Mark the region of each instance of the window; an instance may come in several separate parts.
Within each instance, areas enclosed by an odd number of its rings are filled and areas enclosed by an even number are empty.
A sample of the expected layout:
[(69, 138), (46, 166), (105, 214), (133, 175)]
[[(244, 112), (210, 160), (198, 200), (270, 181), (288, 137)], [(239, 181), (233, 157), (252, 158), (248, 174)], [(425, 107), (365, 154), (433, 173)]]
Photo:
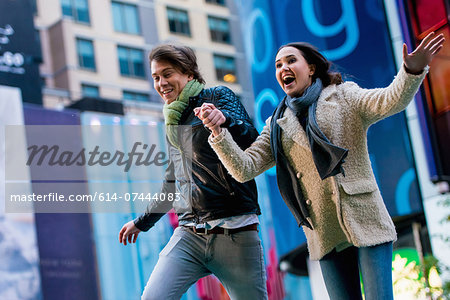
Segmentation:
[(221, 81), (224, 81), (230, 83), (234, 83), (237, 81), (236, 74), (236, 68), (234, 58), (220, 55), (214, 55), (214, 63), (216, 71), (217, 79)]
[(75, 21), (85, 23), (90, 23), (89, 14), (88, 0), (61, 0), (62, 11), (63, 15), (72, 17)]
[(123, 94), (123, 99), (128, 100), (143, 101), (148, 102), (149, 100), (149, 95), (145, 93), (136, 92), (130, 91), (125, 91), (124, 89)]
[(99, 90), (98, 86), (85, 84), (82, 84), (81, 86), (82, 92), (82, 96), (85, 97), (90, 97), (99, 98)]
[(220, 18), (208, 16), (208, 22), (212, 41), (230, 44), (231, 43), (230, 32), (230, 28), (228, 20)]
[(134, 77), (145, 78), (143, 51), (138, 49), (129, 48), (121, 46), (118, 46), (118, 55), (121, 75), (125, 76)]
[(225, 6), (225, 0), (205, 0), (207, 4), (208, 3), (216, 4), (220, 5)]
[(138, 14), (137, 7), (134, 5), (127, 4), (116, 2), (112, 2), (112, 8), (114, 27), (115, 31), (133, 34), (139, 34), (140, 30)]
[(187, 11), (182, 10), (173, 8), (167, 7), (167, 13), (169, 24), (169, 28), (172, 33), (176, 33), (185, 35), (189, 36), (191, 35), (190, 31), (188, 14)]
[(83, 39), (78, 39), (77, 37), (77, 50), (79, 66), (82, 68), (94, 71), (96, 70), (95, 61), (93, 42), (89, 40)]

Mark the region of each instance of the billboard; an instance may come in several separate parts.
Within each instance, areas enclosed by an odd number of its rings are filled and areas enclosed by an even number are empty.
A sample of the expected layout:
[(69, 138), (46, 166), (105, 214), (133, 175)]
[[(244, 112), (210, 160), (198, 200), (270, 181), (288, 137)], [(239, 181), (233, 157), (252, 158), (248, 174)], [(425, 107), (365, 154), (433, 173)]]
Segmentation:
[(0, 3), (0, 84), (21, 88), (22, 94), (22, 98), (24, 102), (28, 102), (41, 104), (42, 100), (39, 69), (39, 65), (41, 58), (40, 46), (37, 32), (34, 27), (31, 1), (25, 0), (2, 0)]
[[(96, 256), (93, 235), (91, 215), (86, 213), (36, 213), (35, 218), (37, 238), (39, 249), (40, 268), (42, 293), (44, 299), (100, 299), (100, 294), (98, 284)], [(67, 110), (63, 112), (47, 110), (35, 105), (25, 105), (24, 110), (25, 125), (75, 125), (80, 125), (80, 120), (79, 112)], [(44, 194), (49, 191), (67, 195), (80, 192), (88, 192), (87, 184), (79, 179), (80, 184), (72, 187), (63, 180), (53, 180), (49, 181), (41, 180), (39, 172), (36, 168), (31, 167), (32, 191), (37, 194)], [(42, 135), (31, 135), (28, 131), (27, 140), (28, 144), (32, 144)], [(74, 144), (82, 144), (81, 130), (77, 137), (72, 137)], [(86, 178), (84, 169), (77, 169), (79, 178)], [(60, 176), (64, 175), (64, 170), (60, 168)]]

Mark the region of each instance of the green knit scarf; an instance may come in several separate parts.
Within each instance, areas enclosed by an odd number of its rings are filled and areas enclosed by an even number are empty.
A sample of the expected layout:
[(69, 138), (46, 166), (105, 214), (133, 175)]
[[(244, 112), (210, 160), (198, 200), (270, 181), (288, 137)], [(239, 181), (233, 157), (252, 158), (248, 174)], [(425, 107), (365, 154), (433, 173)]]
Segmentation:
[(183, 112), (189, 104), (189, 97), (194, 97), (198, 95), (202, 90), (205, 85), (194, 79), (188, 82), (181, 92), (176, 100), (169, 104), (164, 103), (163, 109), (163, 113), (165, 121), (166, 129), (166, 134), (170, 143), (179, 149), (180, 147), (177, 136), (178, 136), (177, 132), (178, 125)]

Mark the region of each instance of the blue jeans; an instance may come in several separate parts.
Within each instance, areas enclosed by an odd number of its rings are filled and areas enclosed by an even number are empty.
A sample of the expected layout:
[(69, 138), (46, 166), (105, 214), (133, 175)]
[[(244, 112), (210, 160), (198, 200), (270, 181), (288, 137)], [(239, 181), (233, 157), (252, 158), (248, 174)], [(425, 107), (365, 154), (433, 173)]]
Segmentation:
[(169, 242), (161, 252), (157, 263), (143, 292), (142, 299), (148, 300), (152, 299), (159, 300), (178, 299), (199, 279), (213, 273), (222, 283), (231, 299), (250, 299), (254, 300), (267, 299), (266, 278), (261, 242), (257, 231), (244, 231), (232, 234), (217, 234), (199, 235), (184, 226), (176, 228)]
[(331, 300), (350, 299), (362, 299), (360, 281), (360, 272), (362, 278), (365, 297), (366, 300), (380, 299), (385, 300), (393, 299), (392, 266), (392, 242), (382, 244), (370, 247), (363, 247), (359, 248), (352, 246), (340, 252), (334, 250), (319, 261), (327, 290)]

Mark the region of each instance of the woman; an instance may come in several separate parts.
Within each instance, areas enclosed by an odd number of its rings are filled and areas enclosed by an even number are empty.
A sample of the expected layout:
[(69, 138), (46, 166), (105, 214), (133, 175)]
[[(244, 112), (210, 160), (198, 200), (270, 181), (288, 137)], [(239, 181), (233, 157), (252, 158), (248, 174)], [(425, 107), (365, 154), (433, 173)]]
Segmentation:
[(226, 113), (224, 126), (241, 147), (246, 148), (255, 140), (258, 134), (244, 108), (232, 91), (224, 86), (204, 88), (205, 82), (199, 71), (195, 52), (190, 47), (166, 44), (155, 47), (149, 55), (154, 87), (165, 103), (163, 108), (168, 146), (169, 163), (161, 192), (166, 194), (164, 198), (169, 200), (151, 201), (145, 213), (136, 219), (125, 224), (119, 233), (119, 243), (135, 243), (140, 232), (149, 230), (173, 206), (178, 215), (179, 224), (165, 248), (160, 252), (158, 261), (143, 292), (142, 299), (179, 299), (199, 279), (213, 273), (222, 283), (231, 299), (267, 299), (266, 279), (261, 243), (257, 230), (259, 222), (258, 217), (260, 210), (257, 200), (256, 184), (253, 180), (245, 183), (239, 183), (231, 178), (207, 142), (209, 132), (194, 115), (193, 109), (207, 102), (213, 103)]
[(224, 119), (220, 111), (209, 103), (196, 110), (196, 114), (212, 132), (209, 141), (221, 160), (235, 179), (242, 182), (249, 180), (276, 165), (278, 185), (284, 200), (306, 234), (310, 258), (319, 261), (329, 295), (333, 299), (361, 299), (359, 272), (361, 271), (366, 299), (393, 299), (391, 274), (392, 244), (396, 239), (395, 228), (384, 204), (371, 167), (367, 147), (367, 129), (371, 124), (403, 110), (413, 98), (428, 70), (428, 65), (442, 47), (445, 37), (430, 33), (412, 54), (408, 54), (406, 45), (403, 46), (403, 66), (392, 83), (385, 89), (364, 89), (352, 82), (343, 82), (340, 74), (329, 72), (330, 63), (311, 45), (304, 43), (293, 43), (282, 46), (277, 53), (275, 62), (277, 79), (286, 96), (268, 120), (260, 136), (250, 147), (243, 151), (234, 143), (227, 130), (220, 126)]

